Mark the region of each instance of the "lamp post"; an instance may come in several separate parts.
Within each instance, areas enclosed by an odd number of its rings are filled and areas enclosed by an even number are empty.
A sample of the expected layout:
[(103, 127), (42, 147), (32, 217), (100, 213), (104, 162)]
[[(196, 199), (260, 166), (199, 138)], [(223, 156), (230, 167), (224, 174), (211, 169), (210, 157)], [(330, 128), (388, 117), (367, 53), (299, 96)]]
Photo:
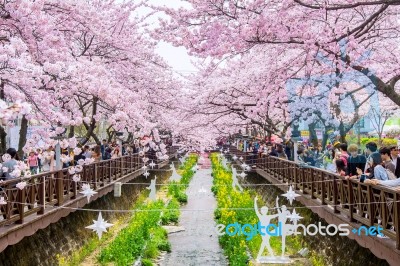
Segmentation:
[(60, 134), (58, 134), (55, 136), (51, 138), (58, 141), (57, 142), (55, 146), (56, 164), (55, 166), (57, 171), (62, 169), (61, 158), (61, 149), (59, 141), (65, 138), (64, 134), (68, 130), (65, 128), (64, 132)]
[(300, 141), (300, 133), (298, 129), (298, 126), (294, 126), (293, 129), (291, 136), (291, 139), (293, 143), (293, 154), (294, 160), (297, 164), (298, 160), (299, 162), (297, 154), (298, 148), (298, 141)]
[(58, 141), (55, 146), (56, 163), (55, 167), (57, 171), (62, 169), (61, 160), (61, 149), (59, 141), (60, 140), (64, 138), (61, 136), (57, 136), (52, 138), (55, 140), (59, 140)]

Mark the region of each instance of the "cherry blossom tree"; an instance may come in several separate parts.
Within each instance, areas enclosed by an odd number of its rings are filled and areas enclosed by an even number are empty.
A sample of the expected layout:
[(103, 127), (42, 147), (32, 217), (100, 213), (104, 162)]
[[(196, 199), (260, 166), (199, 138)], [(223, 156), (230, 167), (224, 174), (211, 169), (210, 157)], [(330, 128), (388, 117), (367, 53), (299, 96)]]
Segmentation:
[[(264, 59), (262, 52), (268, 51), (269, 58), (277, 59), (275, 63), (267, 60), (269, 74), (273, 73), (278, 77), (273, 85), (272, 94), (278, 100), (281, 96), (280, 88), (288, 89), (288, 81), (305, 80), (288, 98), (288, 111), (295, 121), (294, 115), (301, 116), (309, 125), (319, 119), (327, 127), (335, 126), (340, 129), (342, 138), (366, 111), (364, 106), (369, 106), (372, 97), (377, 97), (376, 90), (400, 106), (400, 101), (395, 86), (400, 77), (398, 56), (399, 48), (398, 18), (399, 8), (399, 1), (332, 1), (322, 4), (315, 1), (263, 0), (241, 1), (219, 0), (188, 0), (192, 8), (181, 8), (176, 10), (169, 8), (155, 8), (161, 12), (165, 12), (170, 18), (162, 21), (159, 30), (154, 33), (155, 37), (186, 47), (194, 55), (212, 60), (211, 69), (216, 65), (215, 60), (223, 62), (233, 57), (244, 56), (252, 52)], [(259, 91), (254, 92), (249, 89), (257, 84), (252, 82), (244, 92), (251, 97), (259, 96)], [(353, 109), (351, 117), (347, 114), (342, 105), (350, 105)], [(256, 105), (257, 113), (265, 114), (265, 110)], [(341, 83), (356, 82), (358, 86), (346, 86)], [(329, 77), (322, 82), (317, 79), (322, 76)], [(261, 64), (254, 62), (258, 67), (262, 68)], [(229, 91), (225, 85), (223, 91)], [(360, 92), (365, 95), (360, 99)], [(288, 64), (282, 64), (286, 59)]]

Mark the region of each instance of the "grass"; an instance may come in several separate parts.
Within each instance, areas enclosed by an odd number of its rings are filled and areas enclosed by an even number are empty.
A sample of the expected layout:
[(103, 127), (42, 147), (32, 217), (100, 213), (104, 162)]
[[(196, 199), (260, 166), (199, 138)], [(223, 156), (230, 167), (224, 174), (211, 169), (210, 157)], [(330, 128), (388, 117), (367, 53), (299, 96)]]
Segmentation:
[[(143, 265), (153, 265), (152, 261), (159, 255), (160, 251), (170, 252), (171, 248), (166, 231), (161, 225), (172, 224), (178, 223), (180, 212), (180, 203), (187, 203), (187, 196), (185, 191), (195, 172), (191, 169), (197, 164), (198, 155), (190, 155), (188, 159), (180, 167), (178, 172), (182, 177), (179, 183), (175, 182), (168, 186), (168, 194), (171, 198), (167, 205), (162, 201), (146, 202), (148, 191), (143, 191), (131, 210), (137, 210), (132, 217), (115, 222), (110, 231), (99, 240), (97, 236), (90, 239), (84, 246), (74, 253), (68, 258), (58, 256), (59, 265), (66, 266), (72, 266), (79, 265), (98, 249), (97, 263), (103, 265), (109, 264), (125, 266), (131, 264), (141, 256), (141, 261)], [(116, 229), (121, 227), (123, 223), (128, 224), (122, 230)], [(160, 188), (160, 191), (164, 188)]]
[[(246, 189), (241, 193), (232, 187), (232, 173), (223, 168), (217, 157), (217, 153), (210, 156), (212, 162), (213, 184), (212, 190), (217, 199), (217, 208), (214, 213), (217, 224), (227, 225), (236, 222), (240, 224), (254, 224), (258, 223), (258, 218), (254, 211), (254, 197), (257, 196), (255, 191)], [(261, 236), (258, 234), (250, 240), (246, 240), (246, 235), (239, 235), (229, 236), (225, 234), (219, 237), (219, 242), (222, 247), (230, 265), (250, 265), (250, 258), (247, 251), (250, 251), (251, 257), (256, 258), (257, 257), (262, 240)], [(301, 235), (286, 237), (286, 244), (285, 255), (291, 255), (296, 254), (303, 246)], [(282, 243), (280, 237), (270, 237), (270, 243), (275, 255), (281, 255)], [(316, 266), (324, 265), (323, 259), (315, 254), (311, 254), (311, 262)], [(245, 210), (230, 210), (233, 208), (242, 208)], [(258, 207), (265, 205), (259, 200)]]

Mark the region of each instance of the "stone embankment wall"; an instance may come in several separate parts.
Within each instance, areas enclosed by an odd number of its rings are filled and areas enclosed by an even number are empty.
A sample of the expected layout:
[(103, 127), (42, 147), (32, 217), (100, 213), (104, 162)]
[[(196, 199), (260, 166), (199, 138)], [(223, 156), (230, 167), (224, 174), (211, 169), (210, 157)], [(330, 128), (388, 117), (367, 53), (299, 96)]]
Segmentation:
[[(38, 231), (33, 235), (25, 238), (17, 244), (7, 247), (0, 255), (0, 266), (17, 266), (58, 265), (57, 255), (65, 257), (70, 255), (76, 250), (83, 246), (87, 241), (95, 235), (94, 231), (84, 228), (94, 223), (93, 220), (97, 220), (98, 212), (84, 211), (78, 210), (50, 225), (46, 228)], [(83, 207), (86, 209), (124, 210), (132, 207), (139, 194), (147, 185), (122, 185), (121, 197), (115, 198), (112, 192)], [(123, 215), (131, 215), (125, 214), (103, 212), (102, 215), (105, 220), (109, 222), (119, 218)], [(146, 179), (142, 175), (130, 181), (132, 183), (149, 183), (154, 176), (153, 174)], [(171, 172), (156, 172), (157, 177), (157, 181), (164, 180), (169, 176)]]

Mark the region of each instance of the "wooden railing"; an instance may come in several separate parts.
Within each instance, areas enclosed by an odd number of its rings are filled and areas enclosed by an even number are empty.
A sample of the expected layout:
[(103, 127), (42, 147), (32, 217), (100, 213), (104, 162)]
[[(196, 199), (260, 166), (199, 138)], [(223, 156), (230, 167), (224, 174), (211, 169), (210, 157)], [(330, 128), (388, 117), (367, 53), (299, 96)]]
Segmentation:
[(400, 250), (400, 241), (398, 232), (400, 228), (400, 191), (384, 186), (375, 186), (362, 183), (357, 180), (347, 180), (342, 177), (330, 172), (321, 169), (310, 167), (304, 167), (294, 162), (273, 157), (265, 157), (258, 159), (257, 168), (264, 170), (276, 179), (283, 183), (292, 184), (296, 190), (301, 192), (304, 195), (308, 195), (313, 199), (317, 199), (321, 205), (327, 205), (331, 207), (335, 213), (342, 214), (348, 217), (349, 222), (358, 222), (367, 226), (376, 226), (380, 225), (383, 229), (383, 234), (396, 241), (396, 248)]
[[(341, 214), (348, 218), (348, 222), (357, 222), (363, 225), (370, 226), (376, 226), (380, 225), (383, 229), (383, 234), (396, 241), (396, 249), (400, 249), (400, 234), (398, 233), (400, 229), (400, 191), (389, 187), (381, 186), (376, 186), (362, 183), (357, 180), (347, 180), (340, 176), (322, 169), (311, 167), (306, 167), (294, 162), (270, 156), (257, 158), (257, 168), (263, 170), (275, 179), (285, 184), (292, 184), (297, 193), (301, 193), (310, 197), (315, 200), (318, 204), (330, 207), (334, 213)], [(244, 158), (248, 160), (249, 155), (244, 156), (242, 152), (233, 149), (231, 153)]]
[[(77, 197), (81, 188), (82, 184), (90, 184), (92, 189), (99, 190), (105, 186), (124, 176), (139, 170), (144, 164), (139, 154), (130, 155), (98, 162), (83, 166), (80, 182), (74, 182), (67, 169), (63, 169), (58, 171), (47, 172), (32, 176), (28, 178), (21, 178), (4, 181), (0, 184), (0, 188), (6, 195), (7, 204), (0, 206), (0, 215), (4, 218), (0, 222), (0, 226), (7, 225), (15, 223), (22, 224), (27, 216), (35, 214), (40, 215), (44, 214), (46, 205), (59, 206), (68, 201)], [(15, 185), (22, 181), (27, 182), (27, 186), (21, 190)], [(176, 147), (168, 147), (168, 155), (176, 152)], [(159, 163), (154, 158), (154, 163)]]

